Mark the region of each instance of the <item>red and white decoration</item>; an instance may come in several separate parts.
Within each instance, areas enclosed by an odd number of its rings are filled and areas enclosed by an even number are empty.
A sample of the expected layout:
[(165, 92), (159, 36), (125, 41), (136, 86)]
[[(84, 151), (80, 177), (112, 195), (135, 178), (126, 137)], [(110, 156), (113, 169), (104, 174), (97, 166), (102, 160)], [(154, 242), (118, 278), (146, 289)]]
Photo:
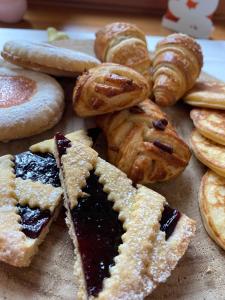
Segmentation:
[(166, 14), (163, 18), (162, 24), (166, 27), (173, 30), (188, 34), (192, 36), (201, 38), (205, 38), (209, 37), (213, 30), (213, 23), (211, 18), (217, 7), (219, 3), (219, 0), (168, 0), (168, 10)]

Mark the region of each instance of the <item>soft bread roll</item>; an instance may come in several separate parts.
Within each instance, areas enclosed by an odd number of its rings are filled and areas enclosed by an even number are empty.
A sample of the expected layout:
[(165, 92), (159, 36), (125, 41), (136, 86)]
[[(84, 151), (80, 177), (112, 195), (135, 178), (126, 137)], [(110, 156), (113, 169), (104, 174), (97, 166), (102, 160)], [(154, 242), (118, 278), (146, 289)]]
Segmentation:
[(96, 33), (96, 38), (94, 47), (96, 55), (102, 62), (112, 62), (117, 63), (128, 66), (134, 69), (139, 72), (143, 75), (150, 81), (150, 75), (149, 70), (151, 63), (147, 47), (147, 44), (144, 32), (143, 32), (136, 26), (132, 24), (126, 23), (122, 23), (118, 22), (107, 25)]
[(138, 105), (123, 111), (98, 117), (97, 123), (103, 130), (106, 136), (108, 144), (108, 160), (126, 173), (134, 182), (143, 183), (150, 183), (160, 181), (164, 181), (176, 176), (187, 166), (190, 158), (190, 152), (188, 147), (178, 135), (172, 125), (168, 122), (167, 117), (158, 106), (149, 100), (146, 100)]
[(153, 80), (154, 84), (153, 91), (156, 103), (163, 106), (167, 106), (175, 104), (188, 90), (192, 88), (196, 80), (200, 74), (203, 63), (203, 57), (200, 45), (192, 38), (186, 35), (176, 33), (165, 38), (157, 44), (153, 60)]
[(73, 95), (73, 106), (75, 111), (78, 116), (92, 116), (117, 111), (134, 105), (144, 100), (149, 95), (150, 89), (148, 83), (142, 75), (130, 68), (121, 65), (109, 63), (105, 63), (91, 69), (78, 78)]

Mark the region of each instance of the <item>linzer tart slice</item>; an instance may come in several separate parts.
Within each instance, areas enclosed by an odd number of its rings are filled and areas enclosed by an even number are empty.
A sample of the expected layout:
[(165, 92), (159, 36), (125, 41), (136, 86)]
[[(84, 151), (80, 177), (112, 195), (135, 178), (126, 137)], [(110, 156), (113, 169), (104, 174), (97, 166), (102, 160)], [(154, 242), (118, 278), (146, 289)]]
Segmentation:
[[(57, 216), (60, 209), (62, 191), (60, 184), (57, 165), (53, 153), (54, 140), (47, 140), (35, 145), (31, 146), (30, 150), (13, 156), (7, 155), (0, 157), (0, 260), (15, 266), (21, 267), (29, 265), (32, 258), (38, 249), (38, 245), (42, 242), (46, 235), (52, 222)], [(77, 139), (91, 146), (91, 141), (83, 131), (78, 131), (67, 135), (73, 140)]]
[(87, 299), (143, 299), (161, 282), (165, 281), (169, 276), (179, 260), (185, 252), (195, 229), (195, 222), (176, 210), (169, 207), (164, 197), (153, 191), (141, 185), (134, 187), (131, 180), (121, 171), (98, 156), (97, 152), (83, 144), (71, 141), (58, 133), (55, 138), (56, 142), (56, 156), (60, 169), (60, 179), (64, 190), (65, 206), (67, 210), (67, 222), (70, 234), (75, 247), (75, 263), (74, 272), (77, 291), (75, 298), (80, 300)]

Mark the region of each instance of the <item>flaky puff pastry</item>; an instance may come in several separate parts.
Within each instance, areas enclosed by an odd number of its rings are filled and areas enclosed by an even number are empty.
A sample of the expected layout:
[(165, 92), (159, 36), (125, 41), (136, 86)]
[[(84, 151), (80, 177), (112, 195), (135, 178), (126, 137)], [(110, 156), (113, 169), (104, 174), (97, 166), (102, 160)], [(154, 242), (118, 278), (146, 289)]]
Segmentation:
[(97, 125), (102, 128), (106, 136), (108, 144), (108, 155), (109, 161), (126, 173), (134, 182), (147, 184), (159, 181), (164, 181), (176, 176), (187, 166), (191, 155), (188, 147), (178, 135), (172, 125), (168, 122), (167, 117), (156, 104), (147, 99), (138, 105), (126, 110), (116, 113), (103, 116), (97, 118)]
[(125, 66), (111, 63), (105, 63), (91, 69), (78, 78), (73, 94), (73, 106), (75, 111), (78, 116), (92, 116), (121, 110), (125, 108), (130, 107), (144, 100), (150, 94), (150, 88), (148, 83), (143, 76), (134, 70)]
[(184, 34), (177, 33), (168, 36), (157, 44), (153, 60), (153, 80), (154, 84), (153, 91), (156, 103), (163, 106), (167, 106), (172, 105), (184, 95), (188, 90), (192, 88), (200, 74), (203, 63), (203, 57), (200, 45), (192, 38)]
[(151, 64), (151, 62), (147, 48), (147, 44), (144, 32), (135, 25), (127, 23), (118, 22), (109, 24), (104, 27), (97, 32), (94, 47), (96, 55), (102, 62), (112, 62), (121, 64), (130, 67), (134, 69), (146, 77), (147, 80), (151, 81), (149, 69)]

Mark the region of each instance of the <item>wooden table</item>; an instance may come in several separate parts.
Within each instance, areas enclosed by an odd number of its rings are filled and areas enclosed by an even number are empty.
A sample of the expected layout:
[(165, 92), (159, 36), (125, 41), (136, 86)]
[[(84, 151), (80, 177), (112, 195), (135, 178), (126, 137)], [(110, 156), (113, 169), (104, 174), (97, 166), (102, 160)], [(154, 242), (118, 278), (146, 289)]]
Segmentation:
[[(108, 23), (117, 21), (132, 22), (136, 24), (144, 30), (148, 35), (168, 35), (171, 31), (162, 27), (161, 24), (161, 17), (154, 16), (122, 13), (114, 12), (116, 13), (81, 9), (77, 9), (69, 7), (65, 7), (42, 5), (30, 5), (27, 12), (24, 17), (24, 20), (16, 24), (10, 24), (0, 23), (0, 27), (23, 28), (44, 29), (50, 26), (54, 26), (58, 29), (73, 29), (74, 26), (78, 26), (89, 27), (93, 30), (101, 27)], [(213, 33), (212, 38), (217, 40), (221, 39), (225, 39), (225, 19), (220, 21), (215, 21), (215, 30)]]

